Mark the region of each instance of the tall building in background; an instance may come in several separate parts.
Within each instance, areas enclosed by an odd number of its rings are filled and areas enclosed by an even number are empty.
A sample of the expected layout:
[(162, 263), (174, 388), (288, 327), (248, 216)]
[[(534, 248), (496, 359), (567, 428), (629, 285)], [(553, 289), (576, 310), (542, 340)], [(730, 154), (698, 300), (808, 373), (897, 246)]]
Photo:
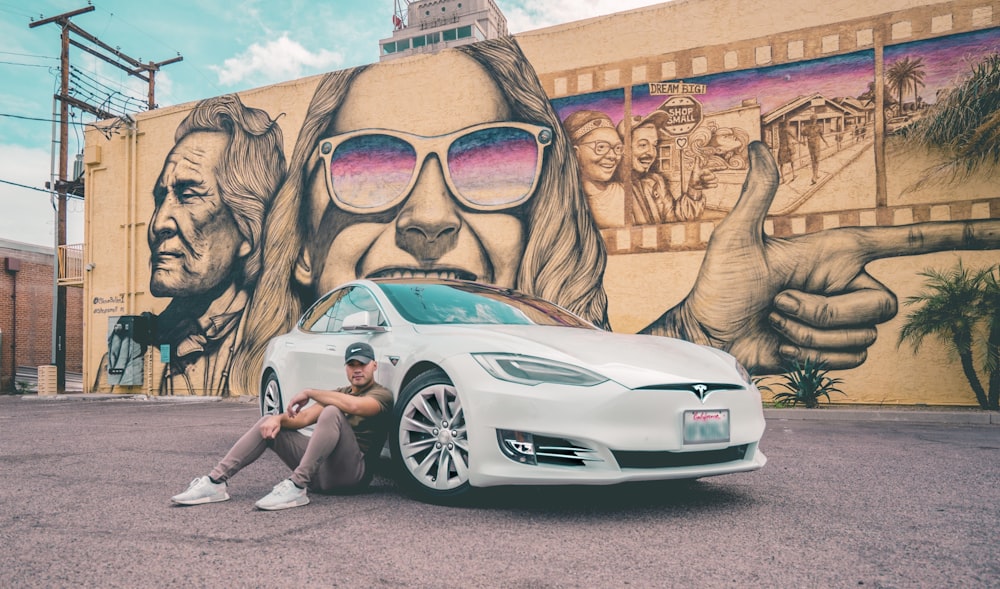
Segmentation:
[(507, 20), (493, 0), (396, 0), (396, 11), (392, 18), (394, 31), (391, 37), (380, 41), (380, 62), (415, 54), (434, 53), (444, 49), (508, 35)]

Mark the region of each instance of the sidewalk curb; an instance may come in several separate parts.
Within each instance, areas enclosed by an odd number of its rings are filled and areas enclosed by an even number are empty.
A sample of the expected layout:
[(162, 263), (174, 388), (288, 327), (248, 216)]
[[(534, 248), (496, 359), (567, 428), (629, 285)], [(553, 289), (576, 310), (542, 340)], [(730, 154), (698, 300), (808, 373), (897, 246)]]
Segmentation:
[(843, 409), (821, 408), (817, 409), (787, 408), (778, 409), (764, 408), (764, 417), (770, 421), (801, 420), (859, 422), (891, 422), (990, 425), (1000, 425), (1000, 412), (980, 410), (960, 411), (938, 410)]
[(175, 396), (164, 396), (127, 393), (123, 394), (105, 393), (65, 393), (56, 395), (42, 395), (32, 394), (18, 395), (18, 397), (26, 401), (44, 401), (48, 400), (63, 401), (139, 401), (177, 403), (200, 403), (231, 402), (253, 404), (258, 404), (258, 397), (248, 395), (232, 397), (196, 396), (191, 395)]

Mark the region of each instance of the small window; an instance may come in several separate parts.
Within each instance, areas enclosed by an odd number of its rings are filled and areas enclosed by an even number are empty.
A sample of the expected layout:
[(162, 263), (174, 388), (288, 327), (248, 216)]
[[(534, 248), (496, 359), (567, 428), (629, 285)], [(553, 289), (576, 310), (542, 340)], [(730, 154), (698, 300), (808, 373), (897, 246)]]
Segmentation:
[(430, 15), (430, 11), (428, 10), (426, 11), (425, 12), (425, 16), (429, 16)]
[(387, 324), (372, 294), (366, 289), (362, 287), (348, 287), (335, 292), (313, 305), (300, 322), (300, 327), (305, 331), (316, 333), (335, 333), (342, 332), (345, 321), (349, 317), (354, 319), (355, 324), (360, 324), (374, 326), (383, 326)]
[(456, 40), (457, 36), (457, 29), (450, 29), (444, 31), (441, 33), (444, 41), (452, 41)]
[(472, 36), (472, 29), (471, 25), (467, 26), (464, 26), (457, 29), (458, 38), (462, 39), (463, 38), (467, 38)]
[(396, 51), (402, 51), (406, 50), (410, 48), (410, 39), (405, 39), (396, 42)]
[(383, 54), (390, 54), (396, 52), (396, 46), (395, 42), (391, 42), (383, 45)]
[(422, 47), (426, 45), (426, 39), (423, 35), (412, 38), (412, 44), (413, 48)]
[(431, 33), (426, 36), (427, 38), (427, 43), (430, 44), (434, 44), (439, 42), (440, 40), (440, 34), (438, 33)]
[(443, 12), (447, 11), (446, 10), (446, 7), (442, 7), (441, 10)]

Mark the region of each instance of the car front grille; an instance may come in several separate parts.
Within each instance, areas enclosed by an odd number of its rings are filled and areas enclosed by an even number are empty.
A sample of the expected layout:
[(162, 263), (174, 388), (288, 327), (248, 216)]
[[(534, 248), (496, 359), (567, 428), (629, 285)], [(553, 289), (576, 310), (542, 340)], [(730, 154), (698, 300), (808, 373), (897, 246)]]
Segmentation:
[(536, 448), (536, 459), (539, 464), (545, 464), (565, 466), (584, 466), (586, 462), (601, 461), (594, 450), (581, 446), (563, 438), (559, 438), (536, 435), (534, 437)]
[(745, 458), (748, 446), (745, 444), (718, 450), (687, 452), (678, 452), (660, 451), (656, 452), (642, 451), (621, 451), (611, 450), (621, 469), (647, 469), (710, 465), (741, 460)]

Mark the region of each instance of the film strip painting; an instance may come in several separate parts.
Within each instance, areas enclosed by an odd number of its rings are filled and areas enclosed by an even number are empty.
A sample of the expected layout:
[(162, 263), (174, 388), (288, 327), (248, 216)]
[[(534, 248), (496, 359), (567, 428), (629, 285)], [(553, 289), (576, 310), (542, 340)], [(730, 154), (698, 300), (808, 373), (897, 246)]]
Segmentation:
[(994, 3), (954, 2), (725, 45), (695, 49), (600, 69), (541, 75), (541, 80), (577, 149), (584, 189), (610, 254), (703, 250), (714, 229), (737, 201), (748, 167), (747, 146), (754, 141), (764, 142), (778, 164), (781, 179), (764, 230), (777, 237), (845, 226), (899, 225), (928, 220), (962, 220), (1000, 217), (1000, 193), (995, 186), (995, 145), (971, 145), (965, 138), (988, 130), (960, 126), (953, 114), (990, 108), (970, 90), (1000, 75), (1000, 15)]

